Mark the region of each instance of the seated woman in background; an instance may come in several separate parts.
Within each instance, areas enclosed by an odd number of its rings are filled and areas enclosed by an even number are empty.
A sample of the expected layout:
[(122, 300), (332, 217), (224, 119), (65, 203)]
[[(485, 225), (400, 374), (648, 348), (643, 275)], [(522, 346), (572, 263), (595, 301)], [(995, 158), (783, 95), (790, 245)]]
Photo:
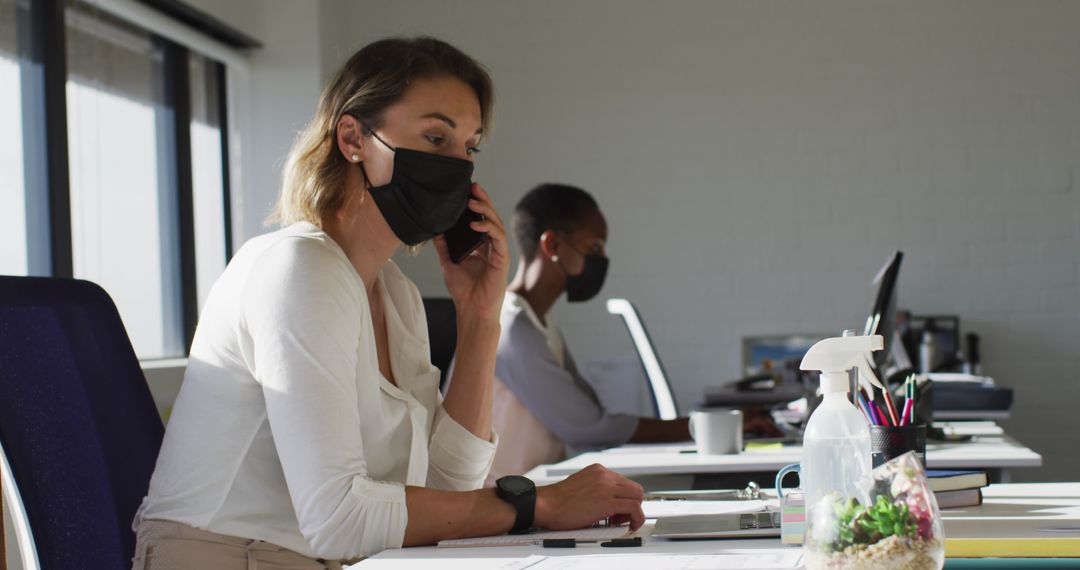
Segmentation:
[[(643, 523), (640, 486), (596, 465), (557, 484), (538, 488), (523, 478), (508, 478), (495, 490), (481, 489), (498, 441), (491, 425), (492, 380), (509, 255), (504, 226), (487, 192), (471, 181), (473, 156), (490, 120), (492, 88), (489, 76), (476, 62), (448, 44), (431, 38), (379, 40), (355, 53), (325, 87), (314, 119), (300, 134), (289, 155), (275, 218), (284, 228), (248, 241), (237, 253), (210, 293), (196, 332), (181, 393), (177, 399), (146, 499), (136, 518), (137, 544), (134, 568), (330, 568), (389, 548), (433, 543), (442, 539), (496, 534), (534, 525), (557, 529), (584, 527), (610, 515), (636, 528)], [(458, 318), (457, 366), (445, 401), (438, 395), (438, 371), (430, 363), (425, 316), (417, 288), (389, 259), (403, 244), (412, 248), (432, 238)], [(485, 217), (471, 226), (486, 235), (486, 245), (459, 264), (451, 263), (443, 234), (467, 209)]]
[(563, 460), (569, 448), (573, 452), (617, 446), (629, 442), (685, 441), (690, 439), (687, 419), (663, 420), (607, 412), (586, 380), (582, 377), (558, 327), (552, 321), (548, 311), (565, 292), (569, 303), (587, 301), (599, 293), (606, 275), (609, 260), (604, 253), (608, 226), (593, 197), (578, 187), (545, 183), (528, 192), (515, 207), (512, 223), (520, 257), (517, 273), (508, 288), (502, 308), (500, 340), (496, 360), (493, 425), (501, 437), (488, 483), (504, 475), (526, 472), (536, 466)]
[[(488, 481), (489, 485), (503, 475), (527, 472), (536, 466), (560, 461), (569, 453), (617, 446), (630, 442), (673, 442), (690, 440), (688, 419), (663, 420), (607, 412), (588, 382), (581, 375), (558, 327), (552, 322), (549, 311), (564, 292), (570, 303), (591, 300), (603, 286), (608, 266), (605, 248), (608, 232), (607, 223), (593, 197), (578, 187), (545, 183), (528, 192), (515, 207), (511, 224), (520, 254), (519, 267), (503, 302), (501, 321), (502, 332), (496, 360), (493, 424), (501, 438)], [(770, 425), (758, 416), (748, 416), (747, 429), (770, 429)]]

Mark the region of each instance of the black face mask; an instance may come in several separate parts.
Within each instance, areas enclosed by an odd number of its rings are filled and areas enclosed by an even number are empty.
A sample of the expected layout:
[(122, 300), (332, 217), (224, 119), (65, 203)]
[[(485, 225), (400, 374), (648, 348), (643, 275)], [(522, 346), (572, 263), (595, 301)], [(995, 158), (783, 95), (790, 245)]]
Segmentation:
[(604, 283), (609, 264), (609, 258), (600, 254), (587, 254), (585, 258), (583, 271), (577, 275), (568, 275), (566, 283), (567, 297), (568, 302), (582, 302), (590, 300), (598, 294)]
[(391, 147), (370, 129), (374, 137), (394, 153), (393, 173), (389, 183), (373, 188), (361, 163), (361, 173), (377, 206), (394, 234), (406, 245), (414, 246), (445, 232), (455, 224), (464, 212), (471, 194), (471, 176), (473, 172), (473, 162), (463, 159), (438, 155), (410, 149)]

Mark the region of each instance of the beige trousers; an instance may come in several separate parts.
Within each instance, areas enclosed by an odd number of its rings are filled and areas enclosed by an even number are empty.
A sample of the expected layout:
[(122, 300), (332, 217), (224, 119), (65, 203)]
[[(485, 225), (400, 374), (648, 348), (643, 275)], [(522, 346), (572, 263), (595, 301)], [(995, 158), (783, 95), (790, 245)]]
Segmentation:
[(138, 528), (133, 570), (341, 570), (343, 562), (317, 560), (288, 549), (262, 541), (224, 535), (198, 529), (182, 523), (157, 520), (143, 520)]

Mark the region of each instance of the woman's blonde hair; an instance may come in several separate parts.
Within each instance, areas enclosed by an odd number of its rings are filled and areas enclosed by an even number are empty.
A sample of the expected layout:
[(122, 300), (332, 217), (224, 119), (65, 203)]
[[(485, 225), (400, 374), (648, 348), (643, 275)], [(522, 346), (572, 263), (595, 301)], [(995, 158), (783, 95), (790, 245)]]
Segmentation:
[(345, 174), (351, 163), (337, 149), (336, 128), (339, 120), (345, 113), (354, 116), (368, 128), (376, 129), (382, 126), (384, 110), (401, 99), (412, 81), (417, 78), (447, 76), (457, 78), (473, 88), (479, 100), (483, 131), (488, 134), (493, 98), (493, 86), (489, 75), (480, 64), (450, 44), (431, 37), (387, 38), (368, 45), (353, 54), (326, 85), (321, 95), (315, 117), (298, 135), (287, 157), (280, 196), (268, 222), (284, 225), (305, 221), (321, 227), (323, 218), (339, 209), (345, 201)]

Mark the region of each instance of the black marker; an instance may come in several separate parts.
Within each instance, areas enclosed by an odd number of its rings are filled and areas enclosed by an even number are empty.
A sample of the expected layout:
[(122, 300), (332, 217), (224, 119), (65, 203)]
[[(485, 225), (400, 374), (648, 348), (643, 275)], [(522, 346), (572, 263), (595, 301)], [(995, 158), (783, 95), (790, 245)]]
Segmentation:
[(600, 544), (601, 547), (638, 547), (642, 546), (642, 537), (638, 536), (633, 537), (623, 538), (617, 538)]
[(543, 539), (542, 544), (543, 548), (575, 548), (577, 541), (572, 538), (564, 538), (562, 539)]

